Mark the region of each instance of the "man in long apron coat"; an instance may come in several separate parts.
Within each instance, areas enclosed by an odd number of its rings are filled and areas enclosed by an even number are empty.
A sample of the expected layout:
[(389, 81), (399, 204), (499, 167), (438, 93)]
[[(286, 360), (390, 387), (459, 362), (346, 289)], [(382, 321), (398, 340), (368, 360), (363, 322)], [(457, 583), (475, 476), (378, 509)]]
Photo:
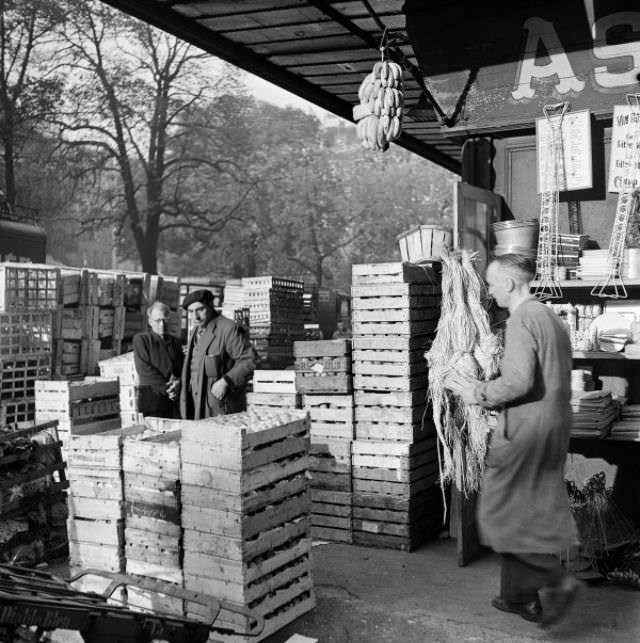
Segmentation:
[(501, 554), (501, 592), (492, 602), (492, 606), (546, 626), (562, 617), (575, 596), (579, 582), (560, 565), (558, 554), (577, 543), (577, 532), (570, 509), (564, 479), (564, 468), (570, 437), (572, 414), (570, 403), (572, 354), (569, 336), (563, 324), (551, 309), (530, 296), (530, 283), (536, 271), (533, 263), (525, 257), (511, 254), (497, 257), (489, 266), (486, 275), (489, 293), (500, 307), (508, 308), (510, 315), (506, 326), (505, 347), (498, 378), (487, 382), (469, 381), (457, 391), (465, 402), (491, 408), (501, 407), (498, 424), (492, 436), (478, 502), (478, 524), (481, 541)]
[(199, 419), (243, 411), (246, 405), (245, 387), (255, 368), (253, 349), (248, 339), (235, 322), (217, 313), (213, 306), (213, 296), (210, 291), (202, 289), (191, 292), (185, 298), (182, 305), (188, 312), (190, 324), (193, 329), (188, 341), (186, 356), (182, 370), (181, 385), (180, 410), (183, 419)]

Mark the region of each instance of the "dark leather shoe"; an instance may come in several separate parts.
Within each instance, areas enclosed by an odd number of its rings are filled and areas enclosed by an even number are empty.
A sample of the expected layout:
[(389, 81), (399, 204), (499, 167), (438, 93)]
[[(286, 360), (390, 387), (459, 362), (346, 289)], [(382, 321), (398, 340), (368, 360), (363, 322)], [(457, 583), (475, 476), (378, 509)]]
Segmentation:
[(525, 603), (516, 603), (508, 602), (500, 596), (496, 596), (491, 602), (492, 606), (500, 610), (505, 612), (517, 614), (527, 621), (536, 622), (540, 622), (542, 611), (540, 603), (537, 600)]
[(540, 596), (543, 607), (542, 616), (540, 623), (542, 627), (547, 627), (557, 622), (565, 615), (572, 604), (581, 585), (580, 581), (576, 579), (573, 575), (566, 574), (556, 586), (546, 586), (540, 589)]

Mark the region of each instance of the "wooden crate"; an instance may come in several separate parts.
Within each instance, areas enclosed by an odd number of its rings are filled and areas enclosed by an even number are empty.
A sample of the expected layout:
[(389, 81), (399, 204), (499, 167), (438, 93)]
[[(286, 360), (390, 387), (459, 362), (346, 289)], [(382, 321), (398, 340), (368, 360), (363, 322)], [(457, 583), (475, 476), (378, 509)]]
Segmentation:
[(416, 374), (390, 375), (370, 373), (360, 373), (356, 371), (354, 375), (353, 385), (355, 390), (376, 392), (377, 391), (426, 391), (428, 382), (426, 372)]
[(431, 305), (439, 307), (441, 290), (439, 285), (430, 285), (398, 282), (394, 283), (379, 283), (356, 285), (351, 285), (352, 309), (382, 309), (386, 308), (425, 307), (425, 301), (430, 302), (426, 305)]
[(25, 310), (54, 310), (58, 305), (60, 282), (60, 273), (59, 268), (44, 264), (4, 262), (0, 264), (0, 311), (5, 312)]
[(389, 262), (387, 263), (363, 264), (354, 264), (352, 267), (352, 285), (398, 283), (409, 283), (439, 285), (439, 278), (432, 266), (420, 266), (405, 262)]
[(133, 357), (133, 351), (128, 352), (99, 362), (100, 376), (114, 379), (117, 378), (121, 386), (135, 386), (139, 383)]
[[(309, 522), (310, 501), (306, 476), (308, 468), (309, 434), (308, 417), (301, 411), (271, 411), (262, 410), (185, 423), (182, 430), (182, 485), (185, 588), (249, 606), (265, 618), (265, 630), (253, 640), (261, 640), (315, 605), (311, 572)], [(247, 628), (250, 622), (244, 616), (222, 613), (216, 623), (216, 627)], [(188, 606), (188, 616), (198, 616), (198, 611)], [(213, 639), (223, 635), (215, 631)], [(242, 636), (228, 640), (245, 640)]]
[(352, 493), (348, 492), (323, 489), (311, 488), (311, 535), (314, 540), (324, 540), (348, 543), (352, 542), (352, 529), (351, 525), (352, 515)]
[(380, 335), (417, 336), (431, 334), (435, 332), (437, 327), (437, 318), (432, 319), (415, 321), (386, 321), (382, 320), (376, 321), (352, 321), (352, 327), (354, 338), (359, 335)]
[(398, 442), (363, 440), (357, 440), (352, 443), (353, 492), (376, 493), (408, 497), (433, 486), (438, 479), (439, 469), (437, 451), (437, 437), (433, 436), (415, 444)]
[(50, 353), (41, 353), (39, 354), (22, 355), (12, 358), (4, 357), (0, 358), (0, 400), (7, 401), (34, 398), (36, 380), (51, 377), (52, 357)]
[(324, 439), (336, 439), (351, 440), (354, 436), (354, 404), (352, 395), (305, 395), (303, 401), (304, 407), (309, 413), (311, 424), (311, 440)]
[(34, 354), (51, 353), (53, 349), (53, 313), (49, 311), (18, 311), (14, 312), (0, 312), (0, 357), (14, 358), (26, 354)]
[(302, 396), (298, 393), (265, 393), (251, 392), (247, 394), (247, 408), (300, 408), (302, 407)]
[(410, 551), (421, 545), (424, 541), (440, 533), (443, 528), (444, 516), (441, 489), (435, 486), (409, 498), (401, 498), (380, 494), (353, 493), (352, 540), (354, 544), (369, 546), (391, 548)]
[(415, 351), (425, 351), (428, 343), (433, 337), (427, 333), (421, 335), (401, 336), (353, 336), (352, 341), (353, 351), (381, 351), (385, 352), (396, 351), (406, 354), (406, 358), (399, 361), (408, 361), (408, 355)]
[(292, 370), (260, 370), (256, 369), (253, 374), (253, 392), (260, 393), (275, 393), (296, 394), (296, 373)]
[(328, 340), (304, 341), (294, 342), (294, 349), (297, 390), (302, 393), (349, 393), (351, 389), (351, 345), (349, 340), (344, 339)]
[(309, 471), (311, 488), (324, 489), (347, 492), (351, 492), (351, 477), (352, 473), (351, 458), (351, 442), (346, 440), (325, 440), (320, 442), (312, 438), (309, 454)]

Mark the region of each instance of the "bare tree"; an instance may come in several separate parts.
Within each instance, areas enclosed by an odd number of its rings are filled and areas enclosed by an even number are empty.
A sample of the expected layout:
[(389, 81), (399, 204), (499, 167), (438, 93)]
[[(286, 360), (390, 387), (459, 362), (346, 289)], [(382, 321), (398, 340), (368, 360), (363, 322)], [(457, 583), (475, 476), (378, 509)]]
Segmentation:
[[(214, 77), (204, 68), (210, 57), (199, 50), (171, 36), (116, 12), (102, 3), (83, 1), (73, 2), (65, 28), (59, 33), (66, 45), (64, 53), (70, 81), (66, 89), (67, 111), (59, 123), (67, 149), (91, 150), (91, 161), (80, 166), (81, 173), (101, 177), (103, 189), (96, 187), (97, 203), (86, 223), (93, 225), (115, 225), (118, 234), (130, 231), (144, 271), (156, 273), (160, 236), (170, 230), (190, 229), (207, 236), (218, 231), (235, 215), (234, 205), (241, 200), (246, 187), (239, 184), (240, 169), (233, 159), (220, 158), (215, 147), (205, 145), (198, 139), (197, 132), (215, 130), (218, 124), (206, 118), (212, 114), (204, 107), (235, 84), (234, 78), (225, 68)], [(201, 200), (195, 199), (191, 188), (198, 183), (196, 177), (209, 184), (212, 194), (223, 184), (235, 184), (234, 202), (218, 208), (203, 208)], [(113, 177), (105, 184), (105, 174)]]
[(43, 125), (59, 98), (62, 85), (61, 79), (56, 73), (53, 37), (54, 31), (64, 17), (59, 2), (44, 0), (0, 0), (0, 143), (2, 147), (4, 186), (7, 202), (15, 209), (17, 199), (16, 176), (22, 147), (32, 131)]

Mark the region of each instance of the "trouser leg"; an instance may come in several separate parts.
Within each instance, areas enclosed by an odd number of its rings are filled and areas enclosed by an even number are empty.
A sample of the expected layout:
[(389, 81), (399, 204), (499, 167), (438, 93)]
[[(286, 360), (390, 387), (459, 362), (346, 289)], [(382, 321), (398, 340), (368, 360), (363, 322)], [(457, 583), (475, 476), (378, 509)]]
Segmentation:
[(527, 603), (538, 599), (538, 590), (542, 587), (548, 585), (555, 585), (563, 576), (565, 572), (557, 556), (544, 554), (502, 554), (501, 567), (501, 595), (503, 599), (511, 603)]

